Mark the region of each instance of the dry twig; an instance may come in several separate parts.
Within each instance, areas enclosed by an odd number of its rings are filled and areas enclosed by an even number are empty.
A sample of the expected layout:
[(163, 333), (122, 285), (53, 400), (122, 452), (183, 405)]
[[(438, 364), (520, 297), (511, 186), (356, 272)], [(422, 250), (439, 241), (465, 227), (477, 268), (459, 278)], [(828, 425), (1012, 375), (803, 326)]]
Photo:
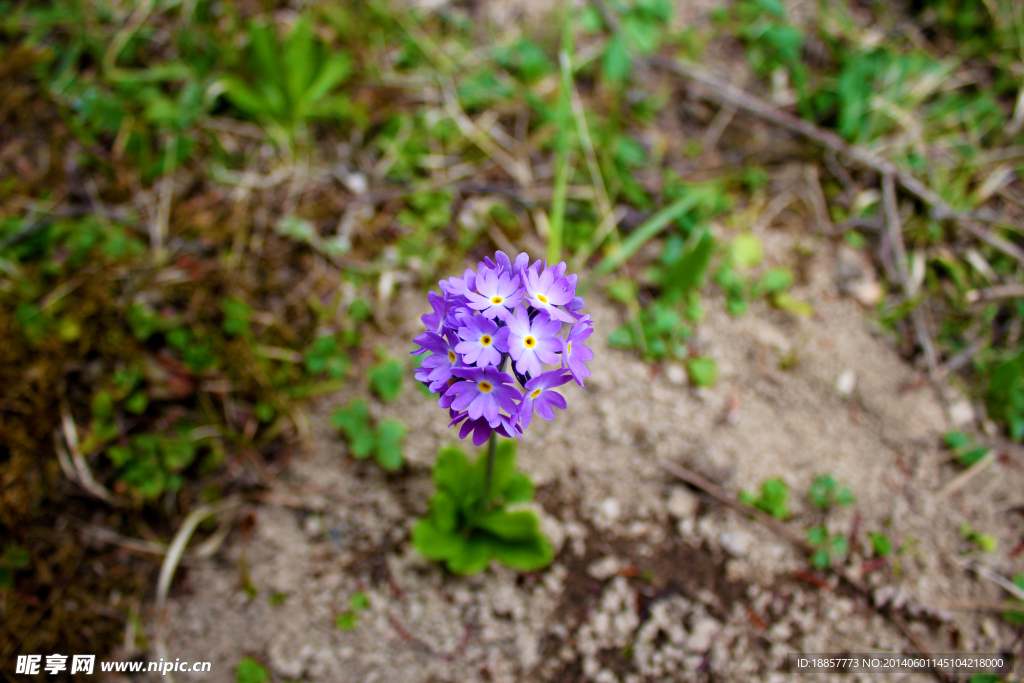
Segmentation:
[(909, 192), (930, 207), (935, 219), (954, 221), (980, 240), (1024, 264), (1024, 251), (1016, 245), (994, 234), (979, 224), (982, 215), (964, 214), (955, 210), (942, 198), (914, 176), (887, 159), (882, 159), (862, 147), (849, 144), (838, 135), (797, 117), (718, 78), (702, 67), (668, 58), (656, 57), (650, 60), (652, 65), (697, 82), (707, 90), (710, 98), (745, 111), (798, 134), (883, 176), (892, 176)]

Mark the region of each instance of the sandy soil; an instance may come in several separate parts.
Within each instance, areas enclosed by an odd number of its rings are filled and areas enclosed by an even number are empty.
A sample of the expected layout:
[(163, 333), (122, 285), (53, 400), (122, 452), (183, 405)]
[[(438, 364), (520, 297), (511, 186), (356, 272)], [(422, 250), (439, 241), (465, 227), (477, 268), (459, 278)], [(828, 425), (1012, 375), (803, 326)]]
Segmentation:
[[(352, 398), (344, 391), (311, 407), (312, 443), (273, 484), (272, 503), (255, 509), (252, 533), (237, 534), (217, 557), (181, 571), (164, 618), (169, 656), (214, 662), (210, 680), (232, 680), (240, 657), (254, 656), (280, 681), (611, 681), (784, 680), (787, 652), (914, 652), (906, 638), (865, 599), (836, 583), (808, 578), (809, 565), (792, 546), (755, 522), (676, 482), (659, 465), (659, 458), (679, 462), (736, 493), (777, 475), (792, 489), (793, 529), (801, 530), (822, 520), (805, 496), (814, 474), (831, 473), (858, 496), (854, 507), (828, 515), (831, 530), (859, 533), (848, 567), (874, 589), (874, 602), (893, 605), (934, 652), (1020, 652), (1020, 635), (995, 613), (959, 609), (956, 602), (1006, 599), (1000, 588), (973, 575), (962, 563), (967, 556), (1005, 575), (1024, 570), (1024, 556), (1009, 557), (1024, 531), (1024, 459), (1012, 450), (953, 492), (945, 488), (961, 474), (939, 442), (949, 425), (942, 403), (919, 369), (908, 365), (855, 301), (840, 294), (836, 277), (871, 277), (856, 255), (794, 232), (776, 229), (761, 233), (770, 265), (788, 265), (804, 275), (794, 295), (814, 304), (816, 315), (806, 320), (756, 303), (745, 316), (732, 319), (712, 297), (694, 345), (720, 362), (720, 382), (712, 389), (693, 389), (679, 366), (652, 367), (604, 342), (625, 314), (593, 293), (587, 303), (595, 322), (593, 374), (584, 390), (567, 384), (568, 409), (550, 424), (536, 419), (519, 449), (520, 464), (536, 480), (544, 524), (560, 552), (547, 571), (522, 575), (496, 566), (480, 576), (460, 579), (416, 555), (408, 531), (430, 496), (429, 468), (439, 447), (458, 438), (432, 400), (411, 389), (394, 404), (373, 404), (377, 417), (401, 417), (409, 427), (407, 472), (389, 477), (373, 465), (353, 461), (327, 419), (331, 410)], [(404, 291), (392, 307), (396, 329), (378, 340), (396, 354), (407, 353), (425, 303), (416, 292)], [(867, 530), (883, 530), (910, 549), (894, 561), (865, 572)], [(339, 631), (333, 621), (355, 591), (365, 591), (372, 604), (353, 631)], [(957, 529), (962, 522), (999, 538), (999, 552), (976, 557)], [(970, 404), (949, 393), (952, 416), (972, 429)], [(885, 680), (935, 680), (928, 674), (891, 674)], [(814, 250), (798, 263), (797, 241)], [(246, 572), (256, 592), (242, 590)]]

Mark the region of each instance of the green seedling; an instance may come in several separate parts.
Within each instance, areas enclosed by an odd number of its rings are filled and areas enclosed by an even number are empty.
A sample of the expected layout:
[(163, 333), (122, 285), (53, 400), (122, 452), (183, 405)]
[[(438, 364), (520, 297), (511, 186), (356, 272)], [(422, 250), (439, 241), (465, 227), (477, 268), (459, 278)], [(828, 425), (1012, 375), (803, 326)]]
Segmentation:
[(354, 61), (348, 52), (340, 51), (334, 52), (317, 37), (311, 19), (303, 16), (294, 25), (286, 38), (280, 42), (273, 26), (253, 21), (248, 26), (247, 73), (226, 76), (218, 81), (215, 87), (242, 113), (257, 120), (278, 140), (289, 145), (306, 135), (306, 123), (320, 119), (347, 120), (353, 113), (351, 100), (345, 94), (334, 94), (338, 87), (350, 77), (354, 69)]
[(739, 495), (740, 502), (766, 513), (779, 520), (787, 520), (791, 513), (788, 503), (789, 487), (784, 481), (778, 478), (771, 478), (764, 481), (761, 485), (760, 496), (747, 491), (742, 491)]
[(236, 668), (236, 683), (266, 683), (269, 679), (269, 672), (259, 662), (250, 657), (243, 657), (239, 662)]
[(817, 569), (822, 570), (831, 567), (834, 561), (846, 555), (849, 549), (849, 543), (847, 537), (843, 533), (830, 534), (826, 526), (824, 524), (814, 526), (807, 530), (807, 540), (815, 550), (811, 556), (812, 565)]
[(374, 426), (365, 401), (357, 398), (347, 406), (336, 410), (330, 415), (330, 425), (342, 431), (348, 442), (350, 455), (358, 459), (365, 459), (372, 455), (380, 466), (388, 471), (398, 471), (402, 466), (404, 461), (402, 447), (408, 430), (400, 420), (387, 419)]
[(964, 539), (975, 546), (982, 551), (990, 553), (997, 549), (998, 543), (997, 539), (993, 536), (974, 530), (966, 521), (960, 524), (959, 530)]
[(367, 374), (371, 391), (385, 402), (393, 402), (402, 394), (403, 382), (406, 371), (404, 365), (396, 359), (388, 358), (381, 354), (381, 361), (369, 369)]
[(716, 361), (710, 357), (696, 356), (686, 360), (686, 367), (690, 381), (694, 386), (701, 387), (712, 387), (717, 383), (718, 375), (718, 367)]
[(348, 356), (342, 349), (336, 337), (332, 335), (325, 335), (317, 338), (305, 353), (304, 366), (309, 373), (314, 376), (323, 374), (332, 379), (340, 379), (345, 377), (351, 362)]
[(370, 608), (370, 604), (369, 600), (365, 593), (357, 592), (350, 597), (349, 605), (349, 609), (341, 612), (335, 620), (335, 624), (338, 629), (344, 631), (352, 631), (358, 623), (359, 613)]
[(970, 466), (975, 464), (987, 456), (991, 453), (991, 449), (985, 446), (979, 446), (973, 443), (972, 439), (963, 432), (954, 430), (949, 432), (944, 435), (943, 440), (945, 446), (954, 452), (956, 460), (959, 464), (966, 466)]
[(845, 507), (851, 506), (856, 500), (848, 486), (840, 486), (832, 474), (815, 476), (808, 493), (811, 502), (817, 507), (827, 512), (834, 505)]
[(874, 554), (878, 557), (889, 557), (893, 552), (892, 540), (886, 533), (872, 531), (868, 533), (870, 545)]
[[(1024, 626), (1024, 601), (1020, 601), (1021, 607), (1021, 611), (1013, 610), (1004, 611), (1002, 615), (1005, 620), (1009, 623), (1016, 626)], [(1012, 582), (1019, 589), (1024, 590), (1024, 572), (1019, 572), (1014, 574)]]
[(417, 522), (412, 532), (412, 541), (417, 550), (428, 559), (444, 562), (449, 570), (457, 574), (474, 574), (483, 571), (493, 559), (517, 571), (535, 571), (547, 566), (553, 560), (553, 548), (539, 528), (539, 520), (533, 511), (525, 509), (509, 509), (510, 506), (528, 503), (533, 499), (534, 487), (529, 478), (515, 467), (515, 444), (506, 440), (496, 447), (488, 494), (487, 456), (483, 455), (471, 463), (460, 449), (451, 446), (441, 449), (433, 471), (433, 478), (436, 488), (430, 500), (428, 514)]

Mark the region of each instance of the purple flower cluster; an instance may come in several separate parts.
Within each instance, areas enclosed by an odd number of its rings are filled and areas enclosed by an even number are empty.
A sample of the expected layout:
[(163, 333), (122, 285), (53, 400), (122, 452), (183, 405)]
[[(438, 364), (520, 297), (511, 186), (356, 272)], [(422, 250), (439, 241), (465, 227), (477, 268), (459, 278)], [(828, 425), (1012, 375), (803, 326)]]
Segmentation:
[[(473, 434), (473, 444), (480, 446), (495, 432), (503, 436), (521, 438), (535, 412), (546, 421), (554, 419), (554, 408), (566, 409), (566, 399), (554, 389), (574, 379), (581, 387), (590, 373), (585, 364), (594, 355), (584, 343), (593, 331), (591, 316), (580, 313), (585, 301), (575, 295), (577, 275), (565, 275), (566, 264), (529, 263), (529, 256), (524, 251), (512, 259), (498, 250), (493, 259), (486, 257), (475, 272), (468, 268), (462, 276), (440, 281), (441, 294), (427, 293), (433, 311), (421, 317), (428, 330), (414, 340), (418, 347), (412, 354), (427, 354), (414, 376), (439, 397), (438, 406), (449, 409), (452, 426), (461, 424), (460, 439)], [(511, 375), (504, 371), (510, 359)], [(563, 325), (569, 326), (563, 338)], [(545, 365), (557, 367), (545, 370)]]

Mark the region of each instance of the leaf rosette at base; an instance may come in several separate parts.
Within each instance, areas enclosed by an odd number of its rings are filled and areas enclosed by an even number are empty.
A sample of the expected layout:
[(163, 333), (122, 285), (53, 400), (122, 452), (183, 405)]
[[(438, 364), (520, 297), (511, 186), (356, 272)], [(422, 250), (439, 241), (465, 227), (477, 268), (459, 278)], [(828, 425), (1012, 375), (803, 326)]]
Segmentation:
[(497, 446), (492, 470), (490, 505), (485, 501), (487, 456), (483, 455), (471, 463), (460, 449), (450, 446), (441, 450), (432, 475), (437, 489), (430, 501), (428, 514), (415, 525), (412, 534), (413, 545), (427, 559), (444, 562), (449, 570), (457, 574), (473, 574), (484, 571), (493, 559), (517, 571), (534, 571), (546, 567), (554, 557), (553, 548), (540, 529), (538, 516), (530, 509), (507, 509), (506, 506), (530, 503), (533, 499), (534, 487), (528, 476), (516, 469), (514, 443), (507, 441)]

